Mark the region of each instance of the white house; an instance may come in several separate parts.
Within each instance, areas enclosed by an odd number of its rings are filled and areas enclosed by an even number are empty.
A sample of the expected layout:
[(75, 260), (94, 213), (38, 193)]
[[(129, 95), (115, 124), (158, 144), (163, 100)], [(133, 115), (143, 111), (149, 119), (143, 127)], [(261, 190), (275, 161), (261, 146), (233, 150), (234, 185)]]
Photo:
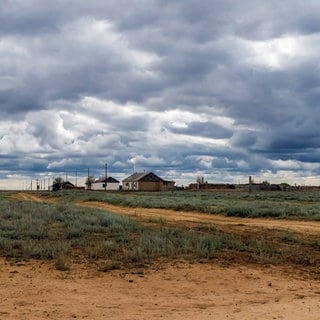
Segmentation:
[(120, 182), (117, 180), (111, 177), (107, 177), (107, 179), (104, 177), (94, 181), (91, 186), (91, 190), (119, 190)]

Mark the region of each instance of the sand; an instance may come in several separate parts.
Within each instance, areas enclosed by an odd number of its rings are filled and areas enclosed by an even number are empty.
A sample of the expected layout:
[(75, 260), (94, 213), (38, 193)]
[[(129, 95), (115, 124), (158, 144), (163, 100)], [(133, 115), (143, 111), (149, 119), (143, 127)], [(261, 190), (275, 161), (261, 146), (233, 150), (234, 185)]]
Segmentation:
[(127, 272), (118, 270), (107, 273), (98, 272), (88, 266), (74, 264), (69, 272), (58, 271), (48, 262), (34, 261), (15, 263), (0, 259), (0, 319), (168, 319), (209, 319), (222, 320), (229, 319), (264, 319), (319, 320), (320, 310), (320, 281), (299, 278), (292, 273), (285, 274), (283, 270), (278, 267), (236, 266), (224, 267), (216, 263), (207, 264), (176, 262), (155, 265), (150, 269)]

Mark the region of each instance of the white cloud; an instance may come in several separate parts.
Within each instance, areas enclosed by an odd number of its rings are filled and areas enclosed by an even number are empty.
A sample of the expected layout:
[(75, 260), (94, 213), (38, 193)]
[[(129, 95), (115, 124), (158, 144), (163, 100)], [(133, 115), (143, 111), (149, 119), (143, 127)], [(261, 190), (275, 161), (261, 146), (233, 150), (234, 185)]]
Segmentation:
[(165, 160), (154, 156), (146, 157), (142, 155), (136, 155), (129, 159), (129, 162), (135, 165), (144, 166), (142, 165), (153, 166), (160, 166), (165, 164)]
[(298, 65), (309, 59), (313, 59), (319, 55), (320, 51), (320, 46), (318, 45), (320, 38), (320, 34), (304, 35), (295, 34), (291, 35), (286, 35), (278, 38), (262, 41), (239, 40), (248, 50), (249, 55), (245, 60), (247, 63), (258, 66), (265, 67), (276, 70), (281, 70), (289, 67)]
[(300, 169), (302, 164), (295, 160), (270, 160), (271, 164), (273, 165), (280, 170), (285, 169), (289, 170)]
[[(146, 71), (146, 75), (152, 75), (149, 69), (152, 65), (154, 63), (159, 61), (159, 57), (154, 53), (132, 48), (125, 34), (118, 32), (114, 27), (111, 21), (87, 17), (85, 18), (81, 18), (73, 22), (62, 27), (60, 32), (66, 41), (66, 37), (69, 43), (66, 48), (71, 53), (76, 53), (73, 47), (80, 49), (79, 56), (90, 60), (90, 54), (98, 55), (100, 57), (104, 56), (105, 59), (109, 61), (110, 66), (114, 68), (119, 67), (125, 63), (133, 66), (141, 71)], [(78, 63), (79, 59), (75, 59), (74, 62)], [(92, 50), (94, 47), (94, 53)]]
[(43, 147), (49, 146), (57, 149), (62, 148), (67, 144), (72, 144), (72, 141), (74, 141), (75, 137), (73, 133), (65, 128), (63, 120), (60, 114), (53, 111), (41, 111), (37, 112), (32, 112), (28, 113), (26, 117), (26, 121), (28, 125), (27, 131), (31, 134), (37, 139), (38, 139)]
[(24, 121), (15, 121), (17, 122), (9, 121), (2, 121), (0, 124), (0, 136), (2, 136), (0, 141), (1, 149), (1, 154), (29, 153), (40, 151), (38, 142), (34, 136), (27, 133), (28, 123)]

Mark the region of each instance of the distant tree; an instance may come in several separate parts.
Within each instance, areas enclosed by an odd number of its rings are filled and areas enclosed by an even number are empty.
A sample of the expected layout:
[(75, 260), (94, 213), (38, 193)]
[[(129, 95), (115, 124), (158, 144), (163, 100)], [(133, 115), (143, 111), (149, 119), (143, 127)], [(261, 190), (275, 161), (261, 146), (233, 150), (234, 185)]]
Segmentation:
[(267, 186), (271, 185), (269, 184), (271, 183), (266, 180), (262, 182), (262, 185)]
[(61, 190), (64, 182), (63, 178), (59, 177), (58, 177), (54, 179), (52, 186), (52, 190), (55, 191)]
[(93, 176), (88, 176), (85, 183), (87, 187), (88, 190), (91, 190), (92, 183), (94, 183), (95, 179), (95, 177)]
[(196, 182), (199, 184), (204, 184), (204, 177), (203, 176), (199, 176), (198, 178), (197, 176)]

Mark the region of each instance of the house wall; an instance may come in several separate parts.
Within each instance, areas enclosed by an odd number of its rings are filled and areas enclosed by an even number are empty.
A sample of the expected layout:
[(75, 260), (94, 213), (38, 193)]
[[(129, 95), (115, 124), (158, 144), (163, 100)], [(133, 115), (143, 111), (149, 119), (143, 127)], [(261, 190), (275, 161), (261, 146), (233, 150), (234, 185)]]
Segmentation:
[[(95, 183), (92, 183), (91, 190), (105, 190), (105, 187), (103, 182), (99, 182)], [(107, 183), (107, 187), (106, 189), (107, 191), (110, 190), (112, 191), (119, 190), (119, 183)]]
[(163, 182), (161, 181), (140, 181), (138, 182), (129, 182), (123, 183), (122, 190), (133, 191), (161, 191), (163, 187)]
[(140, 181), (139, 184), (139, 190), (142, 191), (158, 191), (162, 190), (163, 184), (163, 182), (161, 181)]
[(160, 190), (165, 191), (169, 191), (176, 190), (175, 183), (174, 181), (164, 181), (162, 187), (162, 189)]
[(139, 183), (137, 182), (125, 182), (127, 183), (123, 183), (122, 190), (132, 191), (136, 191), (140, 189), (138, 189), (139, 187)]

